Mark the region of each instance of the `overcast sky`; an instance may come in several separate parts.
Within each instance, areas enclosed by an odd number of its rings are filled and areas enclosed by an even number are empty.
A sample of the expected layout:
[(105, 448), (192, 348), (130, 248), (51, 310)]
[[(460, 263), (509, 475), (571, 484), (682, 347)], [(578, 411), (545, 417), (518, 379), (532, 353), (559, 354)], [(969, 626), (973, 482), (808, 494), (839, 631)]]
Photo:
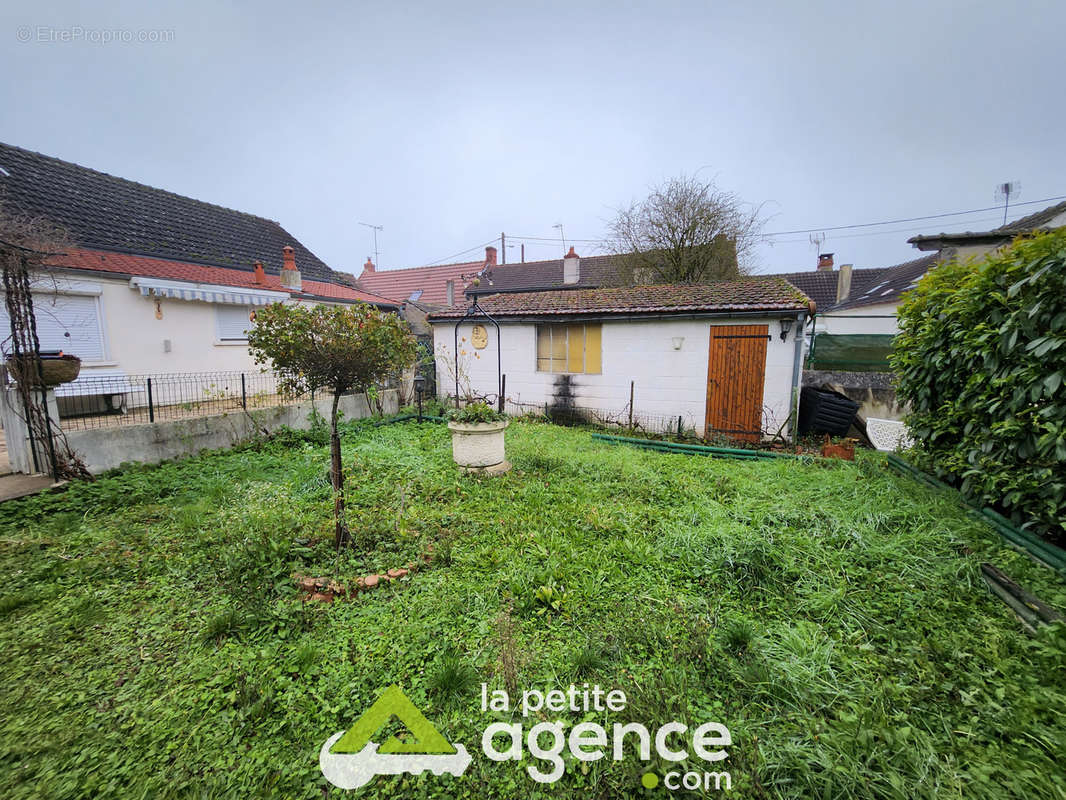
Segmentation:
[[(1066, 195), (1062, 34), (1066, 27), (1066, 4), (1060, 0), (1004, 2), (602, 2), (506, 2), (232, 3), (190, 1), (178, 3), (7, 3), (1, 12), (0, 140), (134, 180), (277, 220), (334, 268), (358, 273), (372, 247), (370, 231), (357, 223), (378, 223), (382, 266), (389, 268), (474, 258), (498, 234), (552, 238), (560, 222), (568, 239), (599, 240), (613, 211), (667, 177), (696, 171), (765, 210), (768, 232), (839, 226), (996, 206), (995, 185), (1008, 180), (1021, 182), (1021, 202)], [(859, 267), (885, 266), (918, 257), (905, 238), (916, 233), (989, 228), (1002, 222), (1001, 211), (833, 233), (821, 248)], [(759, 272), (813, 269), (815, 250), (804, 233), (777, 237), (758, 251)], [(560, 243), (529, 239), (526, 260), (561, 256)], [(578, 253), (595, 253), (595, 245), (578, 241)], [(1043, 207), (1027, 204), (1011, 218)]]

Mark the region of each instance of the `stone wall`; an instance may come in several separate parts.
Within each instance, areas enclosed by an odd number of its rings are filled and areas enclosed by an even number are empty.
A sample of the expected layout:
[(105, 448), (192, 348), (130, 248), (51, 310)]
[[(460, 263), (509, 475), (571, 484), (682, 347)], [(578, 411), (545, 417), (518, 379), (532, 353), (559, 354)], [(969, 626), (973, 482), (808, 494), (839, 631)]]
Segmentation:
[[(195, 454), (203, 450), (221, 449), (285, 427), (302, 430), (310, 428), (311, 400), (297, 404), (156, 423), (69, 431), (66, 436), (70, 445), (94, 475), (128, 462), (151, 463)], [(357, 419), (372, 416), (365, 397), (361, 394), (342, 396), (339, 409), (345, 419)], [(398, 394), (396, 390), (382, 391), (383, 412), (390, 414), (398, 412)], [(332, 396), (325, 394), (315, 398), (314, 405), (320, 414), (328, 418), (332, 403)]]

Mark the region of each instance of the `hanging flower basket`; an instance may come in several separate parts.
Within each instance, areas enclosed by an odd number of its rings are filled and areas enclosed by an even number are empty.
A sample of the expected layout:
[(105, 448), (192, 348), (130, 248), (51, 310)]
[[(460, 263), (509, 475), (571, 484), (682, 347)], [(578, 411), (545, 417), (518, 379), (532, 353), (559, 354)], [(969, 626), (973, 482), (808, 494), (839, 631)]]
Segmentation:
[[(78, 377), (81, 367), (81, 359), (76, 356), (59, 353), (55, 355), (48, 355), (42, 354), (40, 360), (44, 386), (49, 388), (73, 381)], [(24, 375), (27, 383), (35, 387), (40, 385), (36, 367), (32, 358), (24, 355), (18, 358), (12, 357), (7, 358), (7, 368), (17, 382), (22, 383)]]

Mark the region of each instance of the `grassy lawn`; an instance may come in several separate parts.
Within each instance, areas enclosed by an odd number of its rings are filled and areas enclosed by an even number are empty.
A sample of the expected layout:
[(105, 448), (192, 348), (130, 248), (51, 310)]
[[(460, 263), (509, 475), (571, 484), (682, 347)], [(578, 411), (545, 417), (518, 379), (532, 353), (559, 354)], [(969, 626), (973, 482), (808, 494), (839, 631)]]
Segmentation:
[[(641, 774), (676, 768), (662, 761), (568, 761), (557, 785), (534, 784), (520, 764), (492, 762), (481, 753), (481, 730), (506, 714), (480, 711), (481, 685), (547, 689), (585, 683), (622, 688), (629, 700), (623, 712), (590, 716), (602, 722), (722, 722), (734, 736), (727, 762), (735, 797), (1066, 798), (1066, 632), (1050, 628), (1031, 640), (981, 582), (978, 564), (990, 560), (1054, 605), (1066, 608), (1066, 592), (1053, 576), (1015, 553), (948, 499), (886, 471), (873, 456), (854, 464), (728, 461), (608, 447), (581, 431), (518, 422), (507, 432), (511, 474), (482, 480), (457, 475), (443, 425), (352, 426), (344, 437), (355, 554), (333, 554), (326, 447), (295, 438), (112, 476), (56, 494), (0, 505), (0, 644), (4, 653), (0, 721), (0, 792), (6, 797), (340, 797), (318, 771), (318, 750), (329, 735), (349, 728), (385, 687), (396, 682), (451, 742), (462, 742), (475, 758), (464, 776), (378, 777), (358, 797), (604, 797), (669, 795), (640, 788)], [(329, 575), (343, 581), (418, 559), (431, 542), (438, 558), (409, 578), (333, 605), (299, 603), (291, 573)], [(558, 610), (537, 598), (540, 587), (552, 587)], [(576, 724), (584, 714), (555, 716)]]

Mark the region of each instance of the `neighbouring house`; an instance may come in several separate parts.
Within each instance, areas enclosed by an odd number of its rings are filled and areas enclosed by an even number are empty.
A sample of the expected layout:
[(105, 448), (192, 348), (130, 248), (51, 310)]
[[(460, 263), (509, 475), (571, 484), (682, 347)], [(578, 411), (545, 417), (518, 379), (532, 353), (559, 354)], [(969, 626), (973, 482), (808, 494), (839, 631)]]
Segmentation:
[(1009, 244), (1017, 236), (1056, 229), (1066, 225), (1066, 202), (1061, 202), (988, 231), (980, 232), (943, 233), (911, 237), (908, 242), (921, 251), (934, 251), (940, 261), (978, 257)]
[(391, 298), (401, 305), (403, 312), (416, 334), (428, 337), (431, 330), (426, 318), (430, 311), (460, 306), (466, 302), (465, 291), (485, 269), (496, 260), (496, 247), (485, 248), (486, 254), (483, 261), (383, 270), (379, 270), (371, 259), (367, 259), (362, 272), (356, 280), (356, 286), (365, 291)]
[(596, 418), (627, 422), (630, 413), (647, 428), (694, 430), (700, 435), (750, 441), (788, 431), (801, 381), (803, 329), (813, 309), (809, 298), (784, 280), (758, 277), (698, 286), (663, 286), (511, 292), (479, 297), (479, 304), (486, 314), (467, 318), (464, 308), (437, 310), (428, 316), (433, 329), (440, 396), (461, 395), (473, 394), (499, 401), (501, 376), (510, 410), (541, 410), (564, 416), (591, 412)]
[[(35, 288), (37, 328), (42, 350), (60, 350), (79, 356), (84, 361), (79, 382), (136, 374), (258, 370), (248, 352), (245, 332), (255, 307), (275, 302), (343, 304), (365, 302), (396, 310), (399, 304), (351, 286), (276, 222), (158, 189), (7, 144), (0, 144), (0, 199), (11, 213), (45, 218), (66, 231), (74, 245), (52, 260), (54, 273), (38, 281)], [(7, 312), (0, 312), (0, 340), (8, 338)], [(65, 394), (77, 393), (76, 384), (63, 388)]]

